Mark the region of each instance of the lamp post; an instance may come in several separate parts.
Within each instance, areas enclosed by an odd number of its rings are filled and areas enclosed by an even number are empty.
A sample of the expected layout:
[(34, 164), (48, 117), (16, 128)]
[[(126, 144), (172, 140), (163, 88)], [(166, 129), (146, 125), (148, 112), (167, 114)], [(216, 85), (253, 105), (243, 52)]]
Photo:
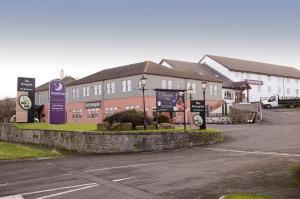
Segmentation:
[(201, 85), (202, 87), (203, 93), (204, 107), (203, 123), (204, 124), (200, 126), (200, 129), (206, 129), (206, 107), (205, 98), (205, 94), (207, 83), (206, 81), (202, 81)]
[(189, 89), (188, 87), (188, 90), (190, 94), (190, 105), (191, 103), (192, 97), (192, 93), (194, 89), (193, 89), (191, 84)]
[(145, 101), (145, 93), (144, 95), (145, 91), (145, 87), (147, 79), (146, 77), (142, 76), (140, 80), (141, 86), (142, 88), (141, 89), (143, 93), (143, 102), (144, 118), (144, 130), (148, 129), (147, 128), (146, 114)]

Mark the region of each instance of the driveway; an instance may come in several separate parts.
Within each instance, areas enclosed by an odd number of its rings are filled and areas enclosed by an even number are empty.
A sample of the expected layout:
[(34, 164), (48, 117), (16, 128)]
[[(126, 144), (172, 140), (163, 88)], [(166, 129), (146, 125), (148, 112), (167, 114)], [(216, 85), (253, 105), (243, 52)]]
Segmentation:
[(215, 199), (226, 193), (235, 193), (246, 192), (270, 195), (279, 198), (300, 198), (300, 189), (290, 184), (289, 171), (289, 166), (300, 160), (300, 112), (292, 112), (288, 111), (278, 112), (271, 110), (264, 110), (264, 124), (216, 126), (224, 129), (226, 136), (225, 142), (220, 144), (170, 151), (107, 155), (78, 155), (62, 159), (12, 163), (0, 163), (0, 197), (8, 196), (16, 198), (68, 198), (72, 199), (91, 198), (171, 198), (186, 198)]

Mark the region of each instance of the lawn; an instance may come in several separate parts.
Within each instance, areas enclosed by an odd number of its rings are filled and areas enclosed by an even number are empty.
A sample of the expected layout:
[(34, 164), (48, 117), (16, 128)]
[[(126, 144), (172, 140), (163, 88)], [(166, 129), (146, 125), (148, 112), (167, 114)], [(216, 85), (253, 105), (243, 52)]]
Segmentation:
[[(27, 129), (46, 130), (50, 130), (71, 131), (79, 131), (90, 132), (88, 131), (96, 132), (97, 130), (97, 125), (95, 124), (80, 124), (76, 123), (62, 124), (57, 125), (44, 123), (19, 123), (14, 125), (20, 129)], [(152, 133), (159, 132), (170, 132), (179, 133), (184, 132), (184, 128), (177, 128), (173, 129), (157, 129), (159, 130), (153, 129), (145, 130), (147, 131), (141, 130), (123, 131), (121, 131), (125, 133), (142, 132), (154, 132)], [(187, 128), (188, 133), (189, 132), (194, 132), (215, 133), (220, 133), (223, 131), (216, 129), (209, 129), (199, 131), (199, 129), (191, 129)], [(107, 134), (111, 131), (106, 131)], [(114, 132), (113, 130), (112, 133)]]
[(224, 196), (226, 197), (222, 197), (222, 199), (274, 199), (271, 197), (264, 196), (260, 196), (249, 194), (232, 194), (228, 195)]
[(49, 157), (60, 157), (62, 156), (61, 153), (55, 150), (51, 150), (43, 148), (23, 145), (5, 142), (0, 142), (0, 160), (6, 160), (21, 159), (30, 158)]
[(70, 131), (96, 131), (97, 129), (97, 125), (95, 124), (77, 124), (79, 123), (57, 124), (57, 125), (45, 123), (18, 123), (14, 125), (17, 126), (15, 127), (22, 129), (28, 129), (47, 130), (51, 130)]

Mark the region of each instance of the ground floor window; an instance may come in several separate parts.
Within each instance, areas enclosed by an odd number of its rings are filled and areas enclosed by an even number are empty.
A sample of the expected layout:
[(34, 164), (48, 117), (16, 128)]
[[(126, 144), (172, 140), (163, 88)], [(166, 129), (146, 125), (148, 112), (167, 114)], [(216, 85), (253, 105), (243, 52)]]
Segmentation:
[(72, 118), (82, 118), (82, 109), (75, 109), (73, 110), (72, 111)]
[(224, 94), (224, 99), (227, 100), (232, 100), (233, 98), (233, 92), (229, 91), (225, 91)]
[(98, 118), (99, 112), (99, 108), (90, 108), (92, 109), (88, 109), (88, 118)]

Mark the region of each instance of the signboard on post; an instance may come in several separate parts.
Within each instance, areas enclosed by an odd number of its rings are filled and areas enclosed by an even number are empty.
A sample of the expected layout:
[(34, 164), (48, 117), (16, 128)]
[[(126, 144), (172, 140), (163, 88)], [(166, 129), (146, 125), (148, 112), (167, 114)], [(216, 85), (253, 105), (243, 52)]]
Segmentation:
[(204, 111), (205, 107), (204, 106), (204, 100), (191, 100), (190, 108), (190, 112), (200, 112)]
[(66, 87), (64, 82), (59, 80), (54, 80), (49, 83), (49, 123), (52, 124), (62, 124), (66, 123), (66, 113), (65, 109), (66, 99)]
[(34, 114), (35, 94), (35, 78), (18, 77), (17, 89), (16, 108), (16, 122), (20, 122), (33, 123), (34, 121)]
[(176, 90), (168, 89), (170, 90), (164, 89), (166, 90), (160, 89), (156, 89), (156, 103), (157, 111), (160, 112), (183, 112), (185, 111), (184, 96), (184, 92), (180, 90)]

